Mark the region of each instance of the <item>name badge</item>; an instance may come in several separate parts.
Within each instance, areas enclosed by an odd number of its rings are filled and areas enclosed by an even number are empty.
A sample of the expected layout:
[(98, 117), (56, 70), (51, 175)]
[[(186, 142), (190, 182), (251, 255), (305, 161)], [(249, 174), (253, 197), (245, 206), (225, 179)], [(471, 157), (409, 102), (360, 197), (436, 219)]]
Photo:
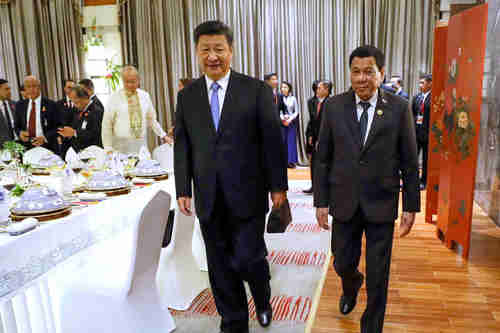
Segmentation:
[(423, 125), (423, 115), (419, 115), (421, 114), (417, 115), (416, 122), (417, 125)]
[(87, 126), (87, 121), (83, 121), (81, 127), (84, 131), (85, 130)]

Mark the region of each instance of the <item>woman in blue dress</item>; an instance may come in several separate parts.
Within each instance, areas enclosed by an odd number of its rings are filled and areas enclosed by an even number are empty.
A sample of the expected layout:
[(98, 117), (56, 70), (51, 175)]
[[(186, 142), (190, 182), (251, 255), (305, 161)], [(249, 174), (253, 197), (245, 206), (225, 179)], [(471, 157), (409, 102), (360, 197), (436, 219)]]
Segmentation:
[(281, 111), (280, 116), (282, 124), (282, 129), (283, 139), (288, 149), (288, 168), (295, 168), (298, 161), (297, 144), (297, 127), (299, 111), (297, 100), (292, 94), (292, 87), (289, 82), (283, 81), (281, 85), (281, 91), (286, 108), (286, 111)]

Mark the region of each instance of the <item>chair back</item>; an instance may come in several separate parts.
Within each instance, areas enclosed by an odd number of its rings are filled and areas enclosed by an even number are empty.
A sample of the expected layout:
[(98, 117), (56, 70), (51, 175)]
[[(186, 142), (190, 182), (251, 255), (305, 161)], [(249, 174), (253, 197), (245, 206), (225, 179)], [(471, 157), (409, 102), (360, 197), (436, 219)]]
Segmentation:
[(148, 272), (152, 273), (152, 278), (151, 283), (154, 283), (154, 274), (156, 274), (156, 269), (152, 272), (153, 267), (158, 267), (164, 233), (169, 213), (171, 201), (171, 196), (163, 191), (159, 191), (152, 199), (144, 209), (141, 215), (136, 235), (137, 235), (135, 257), (132, 276), (132, 285), (129, 293), (133, 292), (135, 283), (144, 273)]

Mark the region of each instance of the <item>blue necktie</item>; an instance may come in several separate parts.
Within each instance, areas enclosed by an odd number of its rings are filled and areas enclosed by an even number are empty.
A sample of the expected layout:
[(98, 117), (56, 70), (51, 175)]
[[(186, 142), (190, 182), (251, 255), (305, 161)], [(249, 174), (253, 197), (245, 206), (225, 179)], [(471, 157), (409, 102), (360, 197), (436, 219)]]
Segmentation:
[(210, 88), (211, 91), (210, 106), (213, 120), (216, 131), (218, 130), (219, 121), (220, 119), (219, 100), (218, 95), (218, 91), (221, 87), (217, 82), (213, 82)]
[(365, 141), (366, 131), (367, 133), (368, 115), (368, 109), (370, 108), (371, 104), (366, 102), (360, 102), (359, 104), (362, 106), (363, 110), (362, 114), (359, 121), (360, 125), (360, 130), (361, 146), (363, 146)]

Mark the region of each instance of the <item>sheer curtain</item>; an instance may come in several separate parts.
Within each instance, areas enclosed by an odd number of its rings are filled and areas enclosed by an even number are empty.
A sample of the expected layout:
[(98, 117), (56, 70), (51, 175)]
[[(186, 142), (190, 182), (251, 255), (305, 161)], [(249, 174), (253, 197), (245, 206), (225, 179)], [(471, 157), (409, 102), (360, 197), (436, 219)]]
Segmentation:
[(154, 97), (164, 127), (172, 125), (178, 78), (187, 76), (198, 77), (200, 73), (195, 55), (193, 31), (198, 24), (208, 19), (219, 19), (231, 26), (234, 32), (233, 59), (232, 66), (234, 70), (262, 79), (265, 73), (277, 72), (279, 79), (289, 81), (293, 86), (301, 110), (298, 146), (300, 163), (307, 163), (304, 148), (304, 129), (308, 122), (307, 99), (312, 96), (311, 83), (317, 79), (329, 79), (334, 83), (334, 93), (344, 92), (350, 86), (348, 62), (349, 55), (358, 45), (372, 44), (382, 49), (386, 55), (386, 73), (402, 75), (405, 88), (411, 95), (416, 94), (418, 77), (421, 73), (430, 71), (432, 66), (432, 41), (435, 19), (433, 0), (408, 0), (404, 1), (384, 0), (212, 0), (168, 0), (168, 7), (159, 0), (144, 1), (129, 0), (121, 6), (125, 58), (127, 62), (136, 63), (141, 69), (144, 85)]
[(81, 50), (82, 37), (81, 32), (81, 5), (79, 0), (58, 1), (54, 0), (18, 0), (0, 6), (0, 77), (4, 77), (10, 82), (15, 100), (18, 95), (18, 89), (26, 75), (31, 74), (36, 76), (42, 81), (42, 93), (50, 98), (56, 99), (62, 96), (63, 85), (62, 80), (68, 77), (78, 78), (83, 71), (83, 64)]

